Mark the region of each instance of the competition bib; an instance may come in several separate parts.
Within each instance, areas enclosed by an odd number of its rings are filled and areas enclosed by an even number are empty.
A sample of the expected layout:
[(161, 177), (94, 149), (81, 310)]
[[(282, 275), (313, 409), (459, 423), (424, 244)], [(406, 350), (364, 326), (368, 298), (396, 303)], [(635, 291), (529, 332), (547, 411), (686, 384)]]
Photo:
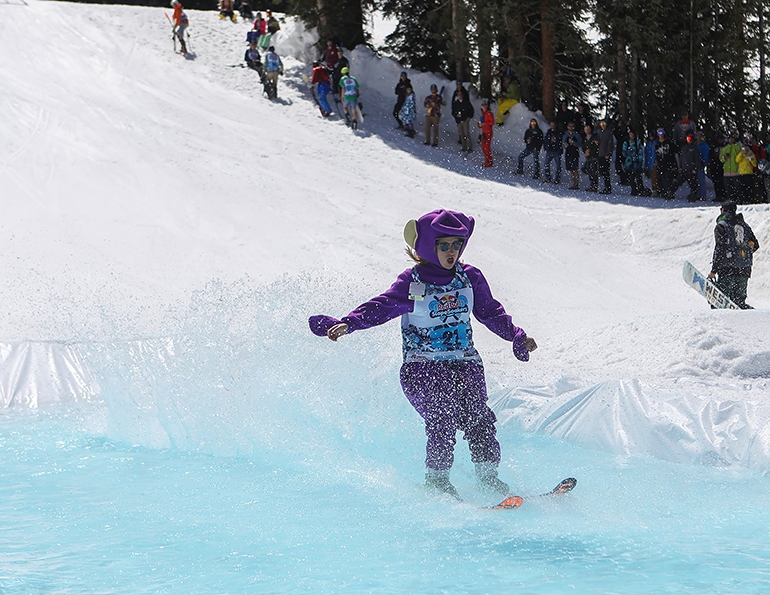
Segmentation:
[(436, 360), (459, 359), (480, 361), (479, 356), (473, 345), (470, 318), (473, 308), (473, 291), (469, 279), (458, 264), (455, 277), (449, 284), (440, 286), (422, 283), (415, 269), (413, 269), (413, 282), (410, 288), (410, 299), (414, 300), (413, 312), (402, 315), (402, 332), (404, 361)]

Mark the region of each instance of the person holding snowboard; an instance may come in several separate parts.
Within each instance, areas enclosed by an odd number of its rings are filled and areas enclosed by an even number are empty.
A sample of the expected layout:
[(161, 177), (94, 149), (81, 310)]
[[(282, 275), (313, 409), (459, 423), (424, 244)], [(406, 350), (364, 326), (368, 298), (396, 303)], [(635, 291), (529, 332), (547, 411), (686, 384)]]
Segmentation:
[(315, 334), (336, 341), (341, 337), (401, 317), (403, 360), (400, 372), (401, 384), (406, 397), (424, 421), (427, 438), (426, 453), (426, 487), (459, 499), (458, 492), (450, 481), (457, 431), (462, 430), (469, 445), (478, 483), (482, 489), (500, 495), (509, 495), (510, 487), (499, 479), (500, 445), (496, 438), (495, 415), (488, 405), (483, 362), (472, 341), (471, 315), (503, 339), (512, 343), (514, 355), (521, 361), (527, 361), (538, 344), (520, 328), (515, 326), (501, 304), (493, 297), (487, 281), (479, 269), (459, 261), (474, 230), (474, 219), (460, 212), (439, 208), (407, 223), (404, 230), (407, 253), (416, 264), (400, 274), (394, 284), (384, 293), (362, 304), (340, 320), (323, 314), (309, 317), (310, 330)]
[(184, 12), (182, 3), (178, 0), (172, 0), (171, 5), (173, 8), (172, 24), (173, 28), (173, 33), (177, 38), (180, 41), (182, 54), (187, 55), (187, 50), (184, 35), (189, 23), (187, 16)]
[(759, 249), (759, 243), (750, 226), (745, 222), (742, 214), (737, 214), (737, 205), (735, 201), (724, 202), (721, 207), (714, 233), (715, 237), (715, 246), (713, 254), (711, 271), (707, 277), (714, 281), (718, 288), (742, 309), (752, 309), (746, 302), (748, 281), (751, 275), (753, 260), (753, 253)]
[(341, 73), (342, 77), (339, 82), (340, 92), (342, 97), (343, 109), (346, 116), (347, 125), (355, 129), (358, 127), (357, 112), (357, 108), (359, 93), (359, 84), (356, 78), (350, 75), (349, 67), (342, 67)]
[(314, 62), (311, 79), (311, 85), (316, 85), (316, 95), (318, 103), (324, 117), (328, 117), (331, 113), (331, 109), (327, 99), (328, 94), (331, 92), (331, 85), (327, 69), (323, 66), (322, 62)]

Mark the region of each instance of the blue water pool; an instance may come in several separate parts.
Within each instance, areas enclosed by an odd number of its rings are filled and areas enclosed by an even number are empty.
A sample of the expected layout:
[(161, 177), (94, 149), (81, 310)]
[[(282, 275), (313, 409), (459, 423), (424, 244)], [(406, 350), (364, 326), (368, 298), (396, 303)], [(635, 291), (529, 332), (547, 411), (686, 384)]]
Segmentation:
[(0, 593), (647, 593), (768, 593), (770, 580), (770, 480), (748, 471), (665, 464), (653, 459), (620, 457), (584, 450), (555, 440), (502, 428), (500, 434), (505, 458), (501, 474), (524, 495), (548, 490), (567, 474), (580, 479), (574, 492), (558, 499), (532, 501), (515, 511), (483, 511), (476, 507), (490, 502), (475, 490), (466, 446), (461, 440), (453, 479), (468, 502), (459, 504), (429, 497), (420, 486), (422, 433), (417, 420), (407, 416), (396, 431), (365, 416), (352, 439), (339, 435), (339, 429), (297, 414), (299, 426), (313, 426), (306, 450), (267, 444), (247, 454), (214, 454), (212, 449), (136, 446), (111, 437), (108, 405), (96, 403), (32, 412), (8, 412), (0, 416), (0, 443), (4, 457), (0, 466)]

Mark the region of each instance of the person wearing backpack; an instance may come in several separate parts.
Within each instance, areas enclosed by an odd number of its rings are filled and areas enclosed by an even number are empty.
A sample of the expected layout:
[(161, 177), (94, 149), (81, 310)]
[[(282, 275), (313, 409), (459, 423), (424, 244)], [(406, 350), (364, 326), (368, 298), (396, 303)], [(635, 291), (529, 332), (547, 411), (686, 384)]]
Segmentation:
[(737, 214), (737, 202), (729, 201), (722, 204), (715, 229), (715, 246), (713, 254), (711, 271), (708, 276), (732, 301), (742, 309), (752, 309), (746, 302), (748, 281), (751, 275), (753, 262), (753, 253), (759, 249), (759, 243), (750, 226), (744, 221), (743, 214)]
[(356, 78), (350, 75), (349, 67), (346, 66), (341, 69), (342, 78), (340, 80), (339, 84), (343, 107), (348, 126), (356, 129), (358, 124), (357, 115), (357, 106), (359, 94), (359, 84)]
[(275, 99), (277, 96), (277, 88), (278, 76), (283, 74), (283, 65), (281, 60), (275, 51), (274, 46), (269, 46), (265, 59), (266, 63), (265, 70), (265, 91), (267, 94), (269, 99)]

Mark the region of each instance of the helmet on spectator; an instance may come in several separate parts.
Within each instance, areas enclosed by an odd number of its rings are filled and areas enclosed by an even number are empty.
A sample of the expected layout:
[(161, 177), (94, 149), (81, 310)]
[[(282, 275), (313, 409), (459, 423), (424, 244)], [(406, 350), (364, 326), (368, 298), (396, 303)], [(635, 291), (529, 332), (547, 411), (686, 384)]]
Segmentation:
[(349, 67), (346, 66), (342, 68), (341, 71), (342, 74), (349, 74), (350, 70)]

